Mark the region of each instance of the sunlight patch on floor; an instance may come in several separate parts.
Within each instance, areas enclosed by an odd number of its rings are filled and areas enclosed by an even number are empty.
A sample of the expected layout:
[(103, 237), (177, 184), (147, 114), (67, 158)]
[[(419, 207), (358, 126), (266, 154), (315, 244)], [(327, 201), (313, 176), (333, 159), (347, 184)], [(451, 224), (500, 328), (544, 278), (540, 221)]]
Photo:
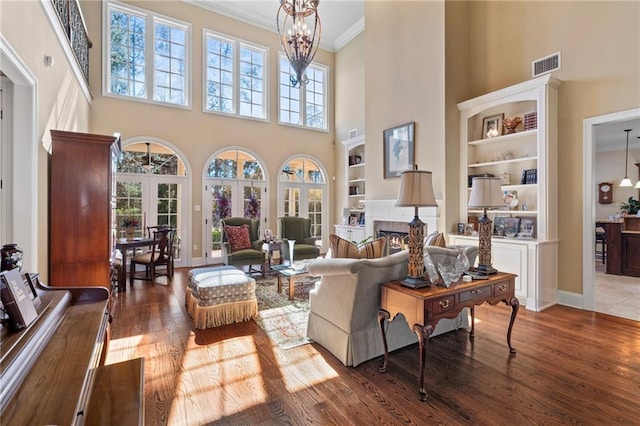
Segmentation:
[(110, 340), (105, 364), (112, 364), (137, 358), (138, 348), (145, 336), (143, 335), (137, 335), (128, 337)]
[(328, 365), (323, 356), (322, 356), (313, 349), (308, 353), (296, 352), (296, 356), (292, 358), (280, 359), (279, 364), (287, 391), (293, 393), (303, 389), (311, 387), (319, 383), (338, 377), (338, 373)]

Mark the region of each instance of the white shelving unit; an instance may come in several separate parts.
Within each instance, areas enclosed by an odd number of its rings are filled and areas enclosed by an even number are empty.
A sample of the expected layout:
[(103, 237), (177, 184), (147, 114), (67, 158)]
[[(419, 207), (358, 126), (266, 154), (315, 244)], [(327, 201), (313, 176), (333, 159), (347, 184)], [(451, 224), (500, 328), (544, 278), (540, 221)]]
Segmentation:
[[(348, 214), (347, 224), (335, 225), (335, 233), (341, 237), (352, 241), (361, 242), (365, 237), (365, 224), (364, 220), (365, 210), (364, 202), (365, 198), (365, 136), (361, 135), (342, 142), (345, 147), (346, 158), (345, 171), (346, 183), (345, 181), (347, 195), (344, 204)], [(355, 217), (355, 224), (352, 222)]]
[[(490, 174), (503, 179), (502, 191), (515, 192), (518, 200), (517, 206), (487, 212), (493, 222), (499, 216), (534, 219), (534, 238), (492, 236), (492, 263), (497, 269), (517, 274), (516, 283), (516, 294), (527, 309), (538, 311), (557, 303), (557, 256), (558, 252), (557, 211), (557, 91), (560, 81), (550, 76), (546, 75), (463, 102), (459, 104), (461, 145), (460, 162), (460, 222), (467, 223), (474, 217), (478, 219), (483, 215), (483, 211), (467, 209), (470, 190), (469, 176)], [(483, 137), (483, 118), (503, 115), (507, 117), (520, 117), (535, 112), (537, 120), (536, 128), (524, 130), (521, 123), (516, 129), (516, 133), (499, 135), (491, 138)], [(449, 238), (452, 244), (478, 244), (477, 236), (451, 234)], [(525, 170), (537, 170), (535, 183), (525, 183), (523, 174)]]

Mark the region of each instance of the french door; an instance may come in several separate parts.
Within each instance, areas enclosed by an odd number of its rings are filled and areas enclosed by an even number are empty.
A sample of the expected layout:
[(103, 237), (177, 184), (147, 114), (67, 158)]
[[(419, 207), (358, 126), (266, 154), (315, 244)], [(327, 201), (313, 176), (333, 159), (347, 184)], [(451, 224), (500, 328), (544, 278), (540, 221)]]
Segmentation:
[(222, 250), (222, 230), (221, 220), (229, 217), (242, 217), (259, 220), (262, 227), (266, 219), (264, 215), (265, 209), (264, 201), (265, 197), (266, 185), (264, 181), (252, 180), (224, 179), (210, 179), (205, 187), (209, 214), (206, 220), (206, 228), (210, 237), (205, 239), (208, 245), (207, 250), (210, 259), (205, 260), (207, 264), (223, 263)]
[(134, 237), (146, 236), (146, 226), (167, 225), (176, 228), (176, 234), (174, 246), (174, 261), (176, 267), (188, 266), (187, 251), (188, 243), (187, 204), (183, 198), (187, 182), (185, 177), (161, 175), (145, 175), (121, 173), (117, 175), (116, 206), (116, 224), (121, 233), (118, 237), (124, 236), (128, 229), (133, 228)]

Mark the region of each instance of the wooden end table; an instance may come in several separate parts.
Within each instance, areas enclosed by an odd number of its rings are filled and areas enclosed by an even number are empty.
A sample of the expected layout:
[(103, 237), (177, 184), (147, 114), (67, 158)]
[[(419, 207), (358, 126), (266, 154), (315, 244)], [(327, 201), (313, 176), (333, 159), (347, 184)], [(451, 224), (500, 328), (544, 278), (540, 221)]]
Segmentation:
[(282, 290), (282, 278), (284, 277), (288, 279), (289, 285), (289, 300), (293, 300), (294, 296), (295, 282), (303, 278), (311, 277), (307, 269), (297, 270), (292, 269), (289, 265), (271, 265), (271, 270), (278, 272), (277, 281), (277, 291), (279, 294)]
[(515, 295), (515, 279), (516, 275), (508, 273), (497, 273), (484, 280), (476, 280), (467, 283), (462, 281), (452, 284), (450, 288), (440, 287), (431, 287), (416, 289), (405, 287), (398, 281), (393, 281), (382, 284), (381, 289), (381, 308), (378, 313), (378, 320), (384, 347), (384, 360), (382, 366), (378, 370), (383, 373), (387, 370), (389, 355), (385, 327), (385, 321), (392, 320), (400, 313), (404, 315), (408, 323), (417, 336), (419, 344), (419, 354), (420, 400), (426, 401), (427, 393), (424, 387), (424, 373), (428, 341), (438, 321), (443, 318), (455, 318), (465, 306), (471, 308), (471, 327), (469, 338), (474, 338), (475, 306), (487, 302), (492, 305), (503, 302), (512, 308), (507, 334), (507, 344), (511, 353), (517, 352), (511, 345), (511, 332), (519, 307), (519, 302)]

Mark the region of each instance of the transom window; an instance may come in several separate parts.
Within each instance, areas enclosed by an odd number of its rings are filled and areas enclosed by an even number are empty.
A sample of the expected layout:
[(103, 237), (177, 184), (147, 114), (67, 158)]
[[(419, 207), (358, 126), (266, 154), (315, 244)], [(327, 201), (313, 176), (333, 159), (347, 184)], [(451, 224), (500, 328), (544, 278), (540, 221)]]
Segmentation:
[(107, 94), (129, 97), (135, 99), (182, 106), (190, 106), (189, 82), (190, 78), (189, 54), (190, 49), (191, 29), (190, 25), (146, 10), (109, 1), (106, 5), (105, 22), (105, 65), (103, 91)]
[(204, 110), (206, 111), (237, 115), (259, 119), (267, 119), (266, 89), (267, 65), (267, 48), (252, 44), (206, 30), (204, 44), (206, 61), (205, 84), (206, 89)]
[(285, 55), (281, 55), (279, 65), (279, 123), (288, 124), (304, 127), (323, 130), (327, 130), (327, 77), (328, 71), (326, 67), (315, 64), (311, 64), (307, 67), (306, 72), (308, 83), (297, 87), (291, 87), (290, 78), (294, 71)]

